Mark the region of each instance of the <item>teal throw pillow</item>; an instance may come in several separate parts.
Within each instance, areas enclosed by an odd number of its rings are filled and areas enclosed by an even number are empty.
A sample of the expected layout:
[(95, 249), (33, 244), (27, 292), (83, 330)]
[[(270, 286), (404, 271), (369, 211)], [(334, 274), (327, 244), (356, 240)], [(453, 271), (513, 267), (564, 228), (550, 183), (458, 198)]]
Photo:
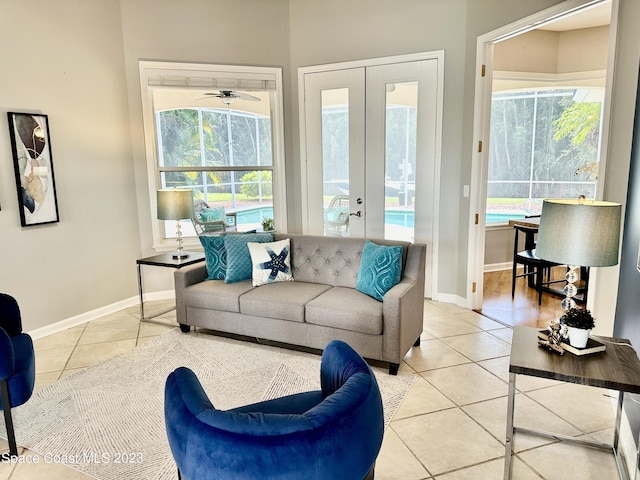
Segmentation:
[(222, 205), (221, 207), (209, 208), (203, 208), (200, 213), (201, 218), (203, 222), (224, 221), (226, 216), (225, 213), (225, 209)]
[(366, 240), (361, 259), (357, 280), (356, 289), (361, 292), (378, 300), (382, 301), (385, 294), (400, 281), (401, 277), (402, 263), (402, 246), (387, 246), (375, 244), (369, 240)]
[(225, 278), (227, 266), (227, 256), (223, 236), (199, 236), (200, 241), (204, 249), (205, 258), (207, 273), (207, 280), (224, 280)]
[(247, 243), (251, 242), (260, 243), (264, 243), (273, 242), (273, 233), (251, 233), (253, 234), (233, 235), (227, 235), (223, 237), (226, 252), (227, 268), (225, 279), (225, 283), (231, 283), (251, 279), (252, 275), (253, 266), (249, 249)]
[[(200, 212), (200, 218), (202, 222), (226, 222), (226, 215), (224, 206), (219, 207), (211, 208), (203, 208)], [(217, 232), (224, 231), (224, 226), (218, 223), (216, 224), (204, 225), (204, 232)]]

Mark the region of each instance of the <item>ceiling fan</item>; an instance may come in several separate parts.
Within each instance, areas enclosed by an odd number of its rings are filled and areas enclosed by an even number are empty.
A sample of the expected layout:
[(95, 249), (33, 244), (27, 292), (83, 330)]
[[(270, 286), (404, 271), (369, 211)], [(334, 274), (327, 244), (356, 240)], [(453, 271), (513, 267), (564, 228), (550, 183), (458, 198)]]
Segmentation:
[(245, 100), (250, 101), (260, 101), (260, 98), (244, 93), (238, 92), (231, 90), (221, 90), (217, 93), (204, 93), (208, 97), (213, 96), (221, 99), (224, 104), (229, 105), (233, 103), (237, 99)]

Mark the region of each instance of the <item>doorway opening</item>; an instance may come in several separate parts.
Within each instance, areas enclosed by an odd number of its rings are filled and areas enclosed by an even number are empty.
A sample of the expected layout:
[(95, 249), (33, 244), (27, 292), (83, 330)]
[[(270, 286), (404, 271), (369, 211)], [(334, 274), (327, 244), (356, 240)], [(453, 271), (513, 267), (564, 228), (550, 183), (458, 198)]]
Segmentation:
[[(513, 254), (514, 231), (508, 220), (539, 214), (543, 198), (573, 197), (582, 194), (595, 198), (601, 195), (603, 164), (602, 152), (606, 152), (609, 87), (614, 35), (610, 27), (617, 0), (566, 1), (565, 2), (478, 38), (477, 69), (485, 74), (476, 83), (474, 135), (483, 145), (473, 154), (479, 156), (473, 163), (469, 252), (467, 297), (472, 308), (510, 325), (534, 322), (545, 314), (537, 302), (526, 303), (527, 294), (511, 301), (511, 269)], [(577, 126), (578, 111), (592, 123)], [(560, 300), (554, 297), (549, 303), (552, 310)], [(485, 295), (492, 295), (491, 304), (485, 301)]]

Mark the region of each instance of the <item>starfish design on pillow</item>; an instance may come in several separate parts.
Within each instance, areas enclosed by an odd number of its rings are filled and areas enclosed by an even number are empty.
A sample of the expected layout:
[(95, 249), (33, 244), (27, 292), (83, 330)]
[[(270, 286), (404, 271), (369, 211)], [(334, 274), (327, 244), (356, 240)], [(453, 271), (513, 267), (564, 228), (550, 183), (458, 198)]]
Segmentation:
[(267, 270), (271, 270), (269, 277), (269, 282), (273, 282), (276, 278), (279, 272), (282, 272), (286, 274), (290, 273), (290, 268), (286, 265), (285, 261), (289, 253), (288, 247), (283, 248), (280, 254), (276, 254), (272, 249), (267, 247), (266, 250), (270, 257), (269, 261), (261, 263), (259, 266), (262, 269)]

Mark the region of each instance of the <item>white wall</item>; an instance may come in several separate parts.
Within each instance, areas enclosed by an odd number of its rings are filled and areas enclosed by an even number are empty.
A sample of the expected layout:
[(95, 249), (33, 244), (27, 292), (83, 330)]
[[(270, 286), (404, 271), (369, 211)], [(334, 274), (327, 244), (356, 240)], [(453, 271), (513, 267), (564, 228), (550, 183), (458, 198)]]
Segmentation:
[[(110, 0), (56, 0), (0, 0), (0, 117), (0, 290), (16, 297), (21, 307), (25, 329), (30, 330), (104, 306), (134, 295), (136, 291), (135, 259), (140, 253), (136, 199), (129, 134), (119, 4)], [(41, 113), (48, 114), (60, 218), (60, 223), (21, 228), (6, 111)]]

